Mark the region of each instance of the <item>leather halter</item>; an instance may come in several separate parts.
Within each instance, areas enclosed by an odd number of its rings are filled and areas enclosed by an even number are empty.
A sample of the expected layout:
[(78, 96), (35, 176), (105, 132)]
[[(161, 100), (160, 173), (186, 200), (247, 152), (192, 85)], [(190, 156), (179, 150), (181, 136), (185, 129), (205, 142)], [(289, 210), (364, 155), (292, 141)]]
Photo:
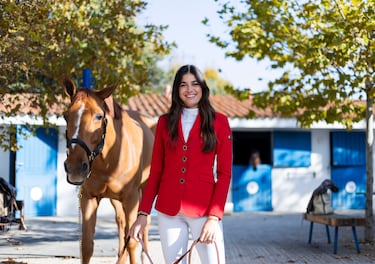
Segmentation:
[[(108, 122), (104, 111), (104, 118), (102, 126), (103, 128), (103, 132), (100, 141), (96, 147), (93, 151), (90, 150), (84, 141), (77, 137), (77, 138), (68, 139), (67, 130), (66, 131), (66, 146), (67, 150), (71, 147), (72, 144), (77, 144), (82, 147), (85, 151), (87, 155), (89, 162), (89, 172), (87, 178), (90, 176), (92, 168), (92, 163), (96, 156), (98, 156), (101, 152), (103, 150), (106, 133), (107, 122)], [(67, 151), (67, 157), (69, 155), (69, 151)]]

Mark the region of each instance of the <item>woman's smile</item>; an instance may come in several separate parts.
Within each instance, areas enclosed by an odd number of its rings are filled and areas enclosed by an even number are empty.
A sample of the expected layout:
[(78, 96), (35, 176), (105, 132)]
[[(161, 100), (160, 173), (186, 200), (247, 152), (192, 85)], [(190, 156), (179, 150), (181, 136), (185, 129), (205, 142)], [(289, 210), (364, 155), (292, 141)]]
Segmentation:
[(200, 100), (201, 100), (202, 96), (202, 89), (199, 83), (196, 79), (194, 75), (190, 73), (186, 73), (182, 78), (181, 85), (180, 83), (179, 90), (179, 96), (183, 103), (186, 108), (197, 108)]

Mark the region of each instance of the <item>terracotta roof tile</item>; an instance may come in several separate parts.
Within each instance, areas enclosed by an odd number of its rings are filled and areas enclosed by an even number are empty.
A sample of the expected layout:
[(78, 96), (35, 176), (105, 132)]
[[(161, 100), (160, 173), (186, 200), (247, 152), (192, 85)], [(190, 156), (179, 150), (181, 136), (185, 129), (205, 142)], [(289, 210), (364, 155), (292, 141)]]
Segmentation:
[[(22, 94), (6, 94), (1, 96), (0, 101), (0, 113), (9, 112), (10, 109), (15, 109), (15, 114), (38, 115), (42, 109), (33, 102), (38, 102), (39, 95), (30, 93), (24, 93)], [(65, 104), (58, 103), (53, 103), (49, 109), (49, 113), (52, 114), (62, 115), (65, 109)]]
[(129, 98), (128, 103), (128, 105), (125, 105), (124, 108), (127, 109), (138, 111), (145, 113), (151, 116), (156, 117), (161, 115), (167, 112), (170, 105), (170, 101), (166, 96), (158, 94), (140, 94)]
[(246, 106), (246, 102), (237, 100), (235, 97), (231, 96), (215, 95), (210, 98), (211, 103), (215, 109), (215, 110), (224, 114), (228, 116), (229, 117), (242, 117), (247, 115), (250, 109)]
[[(224, 114), (231, 118), (235, 117), (246, 118), (248, 115), (250, 109), (252, 109), (256, 112), (258, 117), (269, 117), (273, 116), (270, 111), (255, 109), (252, 107), (251, 100), (247, 100), (241, 101), (231, 95), (210, 95), (210, 101), (215, 110)], [(169, 98), (164, 95), (160, 94), (140, 94), (133, 97), (129, 98), (128, 103), (124, 108), (136, 111), (139, 111), (145, 114), (155, 117), (159, 116), (167, 112), (169, 108), (171, 102)]]
[[(231, 118), (238, 117), (246, 118), (250, 109), (254, 110), (258, 117), (267, 117), (274, 116), (271, 112), (252, 108), (251, 100), (241, 101), (231, 95), (210, 95), (210, 101), (215, 109), (215, 110), (224, 114)], [(123, 105), (124, 109), (134, 110), (153, 117), (157, 117), (168, 112), (171, 102), (170, 98), (162, 94), (139, 94), (130, 98), (129, 99), (127, 105)], [(6, 112), (12, 106), (19, 104), (19, 108), (16, 114), (30, 114), (37, 115), (41, 110), (36, 106), (31, 104), (33, 98), (39, 96), (35, 94), (17, 94), (15, 95), (5, 95), (1, 98), (0, 109), (0, 113)], [(56, 114), (61, 115), (65, 110), (66, 106), (68, 102), (66, 98), (66, 103), (57, 104), (53, 104), (48, 114)]]

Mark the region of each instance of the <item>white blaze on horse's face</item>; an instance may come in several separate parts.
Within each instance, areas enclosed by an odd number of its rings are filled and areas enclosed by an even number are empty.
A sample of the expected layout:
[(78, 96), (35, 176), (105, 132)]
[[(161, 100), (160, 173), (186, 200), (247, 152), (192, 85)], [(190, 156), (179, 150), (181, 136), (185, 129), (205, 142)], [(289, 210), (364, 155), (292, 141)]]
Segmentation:
[[(83, 103), (82, 103), (78, 111), (77, 112), (77, 116), (78, 114), (75, 124), (75, 132), (73, 134), (72, 138), (78, 138), (79, 130), (82, 116), (85, 108), (85, 104)], [(77, 144), (72, 144), (72, 148), (74, 149), (76, 145)]]

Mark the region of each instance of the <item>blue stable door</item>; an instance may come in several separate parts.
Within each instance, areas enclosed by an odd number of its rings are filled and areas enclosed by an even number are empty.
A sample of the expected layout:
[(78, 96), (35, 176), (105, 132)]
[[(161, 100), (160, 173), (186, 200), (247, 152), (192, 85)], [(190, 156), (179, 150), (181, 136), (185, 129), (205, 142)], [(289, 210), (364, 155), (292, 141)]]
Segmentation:
[[(24, 126), (19, 128), (22, 132), (18, 137), (18, 143), (22, 148), (16, 152), (16, 177), (17, 199), (24, 200), (26, 217), (39, 216), (52, 216), (56, 215), (56, 194), (57, 172), (57, 157), (58, 133), (56, 129), (52, 128), (37, 128), (36, 133), (33, 133)], [(27, 135), (26, 139), (24, 135)]]
[(234, 205), (233, 211), (237, 212), (243, 212), (266, 211), (272, 211), (272, 192), (271, 175), (272, 167), (266, 164), (262, 164), (255, 168), (253, 166), (233, 165), (232, 190), (232, 198)]
[(331, 132), (331, 158), (332, 156), (331, 177), (332, 181), (336, 184), (339, 189), (339, 193), (332, 193), (332, 205), (334, 210), (361, 209), (365, 208), (366, 177), (366, 132), (340, 131)]

